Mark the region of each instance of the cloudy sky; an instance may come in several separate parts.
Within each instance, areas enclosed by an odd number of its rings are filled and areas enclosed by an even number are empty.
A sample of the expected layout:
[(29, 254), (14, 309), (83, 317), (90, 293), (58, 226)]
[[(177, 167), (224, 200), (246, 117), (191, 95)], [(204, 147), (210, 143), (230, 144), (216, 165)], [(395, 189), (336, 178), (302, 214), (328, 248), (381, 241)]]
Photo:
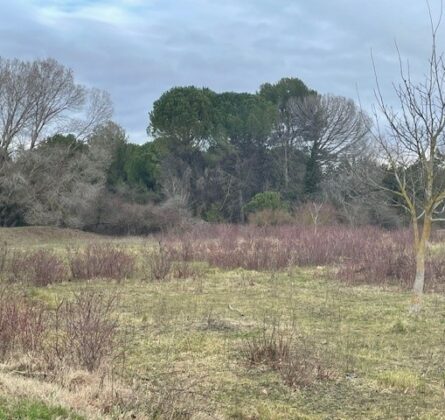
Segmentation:
[[(371, 109), (375, 84), (371, 58), (372, 49), (381, 85), (391, 101), (390, 87), (399, 75), (394, 43), (395, 39), (403, 57), (409, 59), (413, 74), (420, 75), (429, 51), (430, 44), (427, 7), (423, 0), (12, 0), (0, 0), (0, 56), (27, 59), (53, 57), (73, 69), (79, 82), (104, 89), (111, 93), (115, 107), (115, 120), (125, 128), (133, 142), (147, 141), (148, 112), (161, 93), (173, 86), (186, 85), (206, 86), (216, 91), (229, 90), (255, 92), (261, 83), (278, 81), (281, 77), (299, 77), (310, 87), (322, 93), (331, 93), (361, 99), (364, 108)], [(433, 12), (437, 11), (441, 0), (430, 0)]]

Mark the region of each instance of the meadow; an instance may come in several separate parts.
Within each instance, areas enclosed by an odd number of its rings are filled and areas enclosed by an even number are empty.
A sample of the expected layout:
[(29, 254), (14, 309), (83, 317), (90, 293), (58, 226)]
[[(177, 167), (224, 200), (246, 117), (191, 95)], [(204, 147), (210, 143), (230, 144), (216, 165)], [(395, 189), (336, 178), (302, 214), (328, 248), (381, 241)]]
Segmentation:
[(154, 418), (165, 419), (332, 419), (445, 418), (445, 252), (438, 233), (430, 246), (427, 270), (427, 289), (421, 314), (414, 316), (408, 315), (414, 266), (409, 231), (384, 231), (376, 228), (314, 227), (267, 227), (215, 225), (199, 225), (189, 231), (149, 237), (110, 237), (52, 228), (13, 228), (0, 230), (3, 243), (0, 249), (0, 419), (20, 418), (35, 419)]

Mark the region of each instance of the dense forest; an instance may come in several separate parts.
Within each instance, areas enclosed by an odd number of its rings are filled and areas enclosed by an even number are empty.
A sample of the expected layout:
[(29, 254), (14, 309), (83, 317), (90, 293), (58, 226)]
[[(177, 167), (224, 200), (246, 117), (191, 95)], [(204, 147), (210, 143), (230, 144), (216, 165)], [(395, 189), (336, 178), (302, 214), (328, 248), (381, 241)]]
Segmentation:
[(130, 143), (123, 128), (112, 121), (112, 103), (107, 93), (76, 84), (72, 70), (51, 59), (30, 62), (0, 59), (0, 222), (1, 226), (50, 225), (119, 234), (149, 233), (194, 221), (269, 224), (300, 223), (343, 223), (353, 225), (374, 224), (390, 228), (404, 223), (402, 210), (397, 206), (397, 197), (376, 186), (394, 183), (391, 172), (373, 156), (371, 118), (351, 99), (314, 91), (298, 78), (284, 78), (275, 83), (263, 83), (255, 93), (235, 92), (215, 92), (210, 89), (191, 86), (175, 87), (166, 92), (154, 103), (147, 122), (147, 142), (143, 145)]

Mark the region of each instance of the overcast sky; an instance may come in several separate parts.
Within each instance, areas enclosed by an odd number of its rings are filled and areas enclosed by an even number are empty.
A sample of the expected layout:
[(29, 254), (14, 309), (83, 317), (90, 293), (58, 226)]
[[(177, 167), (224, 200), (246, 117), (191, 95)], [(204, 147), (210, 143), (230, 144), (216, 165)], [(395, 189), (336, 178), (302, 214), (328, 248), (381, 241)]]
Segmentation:
[[(409, 59), (414, 75), (420, 75), (430, 48), (428, 12), (424, 0), (12, 0), (0, 0), (0, 57), (29, 59), (51, 57), (72, 68), (79, 82), (107, 90), (111, 93), (115, 107), (115, 120), (127, 130), (131, 141), (141, 143), (147, 140), (148, 113), (153, 103), (165, 90), (178, 85), (206, 86), (216, 91), (242, 91), (255, 92), (262, 83), (276, 81), (283, 77), (297, 77), (321, 93), (331, 93), (357, 99), (359, 93), (364, 108), (370, 109), (375, 85), (371, 57), (372, 49), (381, 83), (391, 101), (390, 86), (398, 78), (398, 66), (394, 43), (396, 39), (403, 57)], [(437, 11), (441, 0), (430, 0), (433, 11)]]

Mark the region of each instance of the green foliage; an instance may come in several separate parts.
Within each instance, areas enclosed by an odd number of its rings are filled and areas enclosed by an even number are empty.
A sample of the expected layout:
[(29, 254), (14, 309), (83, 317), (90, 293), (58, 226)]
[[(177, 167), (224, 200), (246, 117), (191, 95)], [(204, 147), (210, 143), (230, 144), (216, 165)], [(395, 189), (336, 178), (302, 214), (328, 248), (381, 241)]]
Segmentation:
[(155, 191), (159, 188), (158, 184), (159, 170), (159, 162), (158, 153), (153, 143), (147, 143), (143, 145), (124, 143), (117, 148), (115, 156), (109, 170), (108, 179), (108, 184), (112, 186), (117, 186), (123, 184), (131, 188), (140, 188), (147, 190)]
[(158, 169), (158, 161), (152, 144), (148, 143), (142, 145), (128, 144), (125, 151), (126, 157), (124, 166), (125, 180), (131, 185), (141, 184), (150, 189), (155, 189), (156, 185), (156, 180)]
[(240, 148), (252, 145), (264, 143), (270, 133), (275, 116), (275, 110), (273, 105), (258, 95), (243, 93), (227, 92), (218, 95), (216, 99), (218, 118), (219, 133), (234, 146)]
[(88, 146), (84, 143), (80, 141), (72, 134), (65, 135), (63, 134), (56, 134), (50, 137), (49, 137), (43, 142), (39, 146), (40, 149), (53, 148), (57, 147), (66, 149), (70, 151), (71, 156), (78, 152), (85, 152), (88, 150)]
[(311, 94), (315, 94), (315, 91), (309, 89), (304, 83), (304, 82), (297, 78), (283, 78), (274, 84), (268, 83), (261, 85), (259, 95), (280, 108), (284, 107), (290, 98), (300, 98)]
[(286, 210), (288, 206), (281, 198), (281, 194), (279, 192), (269, 191), (256, 194), (245, 207), (245, 212), (255, 212), (268, 209), (273, 210)]
[(9, 403), (5, 400), (0, 400), (0, 420), (18, 419), (29, 420), (46, 420), (61, 419), (82, 420), (83, 417), (71, 413), (66, 409), (59, 406), (48, 406), (42, 402), (37, 401), (21, 400), (13, 403)]
[(304, 180), (304, 192), (309, 195), (315, 194), (315, 193), (319, 192), (320, 187), (320, 183), (322, 179), (322, 175), (321, 164), (319, 158), (317, 154), (311, 154), (306, 164), (306, 168)]
[(193, 86), (187, 87), (175, 87), (164, 93), (154, 104), (152, 112), (150, 114), (150, 125), (148, 129), (149, 133), (156, 137), (167, 137), (172, 139), (179, 145), (187, 147), (197, 147), (206, 146), (211, 139), (214, 132), (214, 128), (215, 117), (213, 103), (216, 94), (209, 89), (205, 88), (200, 89)]
[(203, 217), (204, 220), (211, 223), (220, 223), (224, 221), (224, 216), (221, 211), (219, 203), (212, 203), (210, 207), (207, 211), (204, 212)]

